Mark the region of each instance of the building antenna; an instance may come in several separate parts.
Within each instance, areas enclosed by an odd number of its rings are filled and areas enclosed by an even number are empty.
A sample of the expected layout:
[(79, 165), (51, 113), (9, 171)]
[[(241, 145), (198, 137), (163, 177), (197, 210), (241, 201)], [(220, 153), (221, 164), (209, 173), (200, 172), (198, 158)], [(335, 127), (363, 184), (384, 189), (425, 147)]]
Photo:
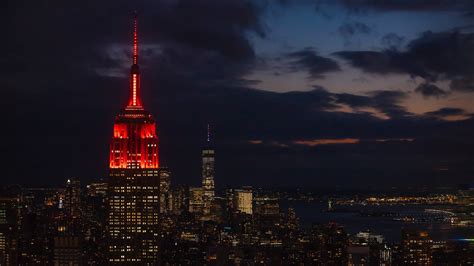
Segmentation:
[(207, 141), (209, 144), (210, 140), (210, 126), (208, 122), (207, 127)]
[(140, 87), (140, 76), (138, 62), (138, 55), (139, 51), (138, 44), (138, 20), (137, 11), (134, 11), (133, 38), (133, 47), (132, 52), (133, 56), (131, 70), (130, 93), (130, 97), (128, 106), (134, 108), (141, 108)]
[(133, 64), (136, 65), (138, 64), (138, 32), (137, 34), (138, 27), (137, 16), (137, 12), (135, 9), (134, 14), (134, 26), (133, 43)]

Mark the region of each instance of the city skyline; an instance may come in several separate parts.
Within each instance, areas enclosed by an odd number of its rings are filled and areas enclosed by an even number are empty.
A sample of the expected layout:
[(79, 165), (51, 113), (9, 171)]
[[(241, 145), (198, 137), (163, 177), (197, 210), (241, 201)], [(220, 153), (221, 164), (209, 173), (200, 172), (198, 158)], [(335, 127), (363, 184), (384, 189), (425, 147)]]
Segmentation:
[[(6, 172), (5, 183), (60, 185), (64, 177), (76, 177), (87, 182), (107, 177), (107, 140), (113, 116), (128, 99), (126, 90), (128, 65), (131, 56), (127, 44), (129, 34), (127, 22), (132, 10), (137, 9), (145, 25), (141, 28), (143, 61), (143, 102), (156, 117), (161, 131), (161, 160), (173, 173), (174, 184), (198, 185), (201, 181), (200, 151), (206, 140), (206, 124), (211, 123), (219, 162), (216, 186), (221, 187), (242, 185), (290, 187), (296, 179), (300, 186), (325, 188), (331, 187), (454, 186), (471, 182), (474, 174), (472, 153), (474, 126), (472, 105), (473, 95), (469, 79), (474, 64), (472, 38), (472, 4), (468, 1), (443, 2), (429, 1), (371, 3), (365, 0), (355, 6), (348, 1), (266, 1), (262, 4), (229, 0), (221, 4), (212, 1), (200, 3), (164, 1), (155, 3), (145, 2), (132, 6), (125, 2), (114, 3), (119, 9), (108, 12), (109, 3), (94, 4), (91, 10), (86, 3), (74, 7), (59, 3), (49, 6), (39, 3), (28, 5), (9, 4), (7, 20), (10, 39), (6, 42), (5, 75), (1, 77), (4, 99), (15, 99), (3, 106), (16, 111), (5, 119), (16, 128), (5, 136), (13, 141), (5, 143), (4, 162), (18, 166), (28, 152), (41, 153), (28, 166)], [(209, 15), (215, 8), (222, 16)], [(180, 23), (188, 19), (194, 23)]]
[(2, 160), (6, 165), (0, 188), (0, 265), (383, 265), (474, 265), (474, 4), (469, 0), (356, 0), (247, 1), (237, 0), (146, 0), (132, 5), (127, 1), (54, 1), (25, 3), (16, 1), (6, 3), (7, 39), (0, 43), (6, 54), (1, 58), (0, 93), (4, 100), (4, 124), (14, 128), (3, 130)]

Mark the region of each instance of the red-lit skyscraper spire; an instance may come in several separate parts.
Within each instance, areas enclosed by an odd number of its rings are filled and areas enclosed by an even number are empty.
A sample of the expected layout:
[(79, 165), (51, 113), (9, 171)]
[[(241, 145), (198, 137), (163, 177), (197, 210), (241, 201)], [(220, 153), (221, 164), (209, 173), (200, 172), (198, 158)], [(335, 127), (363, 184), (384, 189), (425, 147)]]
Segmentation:
[(127, 105), (123, 111), (115, 118), (114, 135), (112, 139), (110, 154), (110, 168), (126, 169), (155, 168), (159, 168), (158, 147), (158, 138), (156, 132), (156, 125), (153, 116), (143, 108), (140, 95), (140, 75), (138, 61), (138, 46), (137, 17), (135, 12), (133, 35), (133, 55), (130, 80), (130, 97)]
[(140, 95), (140, 76), (138, 62), (138, 28), (137, 15), (135, 11), (134, 21), (133, 42), (133, 52), (132, 50), (133, 55), (131, 71), (130, 84), (130, 97), (128, 107), (133, 108), (140, 108), (142, 107)]
[(138, 64), (138, 34), (137, 29), (138, 31), (137, 13), (135, 12), (134, 22), (134, 26), (133, 43), (133, 64), (136, 65)]

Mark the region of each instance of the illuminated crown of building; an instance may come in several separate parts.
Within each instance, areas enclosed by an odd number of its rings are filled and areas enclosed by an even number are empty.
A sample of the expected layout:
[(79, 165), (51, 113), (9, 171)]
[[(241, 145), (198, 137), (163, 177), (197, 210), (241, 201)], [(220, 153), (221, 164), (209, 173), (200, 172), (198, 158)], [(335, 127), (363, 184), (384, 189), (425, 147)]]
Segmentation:
[(133, 53), (132, 64), (130, 74), (130, 94), (127, 106), (115, 118), (114, 130), (110, 148), (110, 168), (140, 169), (141, 168), (159, 168), (158, 143), (158, 138), (156, 132), (156, 124), (152, 115), (143, 108), (141, 97), (140, 74), (138, 62), (138, 55), (139, 51), (138, 44), (138, 27), (137, 18), (135, 15), (133, 33)]

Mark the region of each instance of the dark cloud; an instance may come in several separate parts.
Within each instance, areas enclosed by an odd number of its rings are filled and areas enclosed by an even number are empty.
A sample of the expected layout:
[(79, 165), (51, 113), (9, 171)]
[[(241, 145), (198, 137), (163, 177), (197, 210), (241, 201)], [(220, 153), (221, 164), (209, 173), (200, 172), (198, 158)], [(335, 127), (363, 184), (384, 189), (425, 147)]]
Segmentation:
[(287, 57), (294, 60), (290, 64), (292, 71), (305, 70), (309, 73), (311, 79), (315, 79), (322, 78), (323, 74), (331, 72), (340, 71), (340, 67), (336, 61), (330, 58), (319, 56), (315, 50), (311, 48), (306, 48), (306, 49), (294, 52), (287, 54)]
[(369, 92), (368, 96), (357, 95), (345, 93), (339, 94), (334, 94), (333, 97), (335, 97), (337, 103), (345, 104), (355, 109), (359, 109), (368, 107), (373, 108), (378, 111), (386, 115), (391, 118), (400, 118), (414, 115), (407, 111), (406, 108), (401, 105), (402, 101), (407, 98), (407, 94), (403, 92), (399, 91), (380, 90)]
[(457, 91), (472, 92), (474, 92), (474, 79), (470, 77), (467, 77), (463, 78), (457, 78), (452, 80), (450, 84), (450, 89)]
[(439, 117), (443, 118), (444, 117), (450, 116), (463, 115), (465, 114), (465, 110), (460, 108), (444, 107), (446, 108), (442, 108), (436, 111), (428, 112), (425, 113), (425, 115)]
[(383, 52), (371, 51), (346, 51), (336, 52), (335, 55), (347, 60), (355, 67), (359, 68), (366, 72), (384, 75), (391, 73), (407, 73), (407, 66), (406, 64), (408, 59), (404, 55), (392, 50), (388, 50)]
[(415, 92), (422, 94), (425, 97), (433, 97), (437, 98), (446, 96), (449, 94), (448, 93), (437, 86), (433, 84), (427, 83), (421, 83), (416, 89), (415, 87)]
[(356, 95), (347, 93), (342, 93), (337, 95), (337, 102), (343, 104), (349, 105), (353, 108), (372, 107), (374, 106), (372, 98), (371, 98), (367, 96)]
[(381, 41), (382, 45), (388, 48), (393, 50), (395, 49), (399, 49), (405, 40), (405, 38), (395, 33), (387, 33), (389, 34), (385, 34), (381, 39)]
[(392, 118), (398, 118), (413, 115), (407, 111), (406, 108), (400, 105), (401, 101), (407, 98), (407, 94), (403, 92), (399, 91), (394, 91), (382, 90), (380, 91), (375, 91), (370, 93), (373, 99), (374, 107), (378, 109), (382, 112), (388, 116)]
[(390, 12), (416, 12), (420, 13), (425, 12), (456, 12), (462, 17), (470, 16), (474, 11), (474, 3), (470, 0), (316, 0), (301, 0), (297, 1), (275, 1), (285, 7), (292, 5), (306, 5), (314, 9), (319, 14), (328, 19), (331, 19), (337, 16), (334, 11), (334, 6), (338, 7), (337, 10), (341, 7), (349, 13), (349, 15), (355, 14), (358, 15), (370, 15), (375, 13)]
[(453, 80), (451, 85), (453, 89), (456, 89), (469, 91), (469, 81), (468, 77), (474, 76), (474, 33), (448, 32), (435, 33), (431, 32), (425, 32), (422, 36), (410, 42), (406, 47), (406, 51), (399, 51), (390, 49), (382, 51), (345, 51), (334, 53), (338, 56), (347, 60), (354, 66), (370, 73), (380, 74), (403, 73), (424, 78), (429, 81), (443, 80), (444, 79)]
[(363, 34), (369, 34), (372, 32), (372, 28), (365, 24), (361, 22), (354, 21), (352, 22), (347, 22), (341, 25), (338, 29), (339, 33), (342, 37), (344, 39), (345, 45), (349, 45), (351, 42), (354, 35)]
[(437, 33), (429, 32), (424, 32), (420, 38), (414, 40), (408, 44), (408, 54), (411, 59), (411, 63), (417, 63), (426, 70), (426, 72), (439, 76), (444, 75), (450, 78), (460, 75), (469, 75), (474, 73), (474, 33), (446, 32)]
[(382, 11), (386, 12), (393, 11), (426, 11), (449, 10), (465, 11), (465, 8), (472, 8), (472, 2), (468, 0), (455, 0), (451, 1), (441, 0), (342, 0), (338, 2), (340, 2), (350, 10), (354, 12), (363, 13), (373, 10), (374, 11)]
[(244, 34), (244, 31), (249, 30), (254, 32), (263, 37), (265, 33), (260, 22), (260, 17), (261, 7), (249, 1), (179, 1), (162, 11), (158, 11), (157, 15), (152, 17), (154, 24), (158, 27), (155, 31), (160, 32), (172, 42), (179, 42), (190, 45), (193, 47), (207, 50), (216, 51), (235, 60), (243, 59), (243, 60), (254, 57), (253, 49)]

